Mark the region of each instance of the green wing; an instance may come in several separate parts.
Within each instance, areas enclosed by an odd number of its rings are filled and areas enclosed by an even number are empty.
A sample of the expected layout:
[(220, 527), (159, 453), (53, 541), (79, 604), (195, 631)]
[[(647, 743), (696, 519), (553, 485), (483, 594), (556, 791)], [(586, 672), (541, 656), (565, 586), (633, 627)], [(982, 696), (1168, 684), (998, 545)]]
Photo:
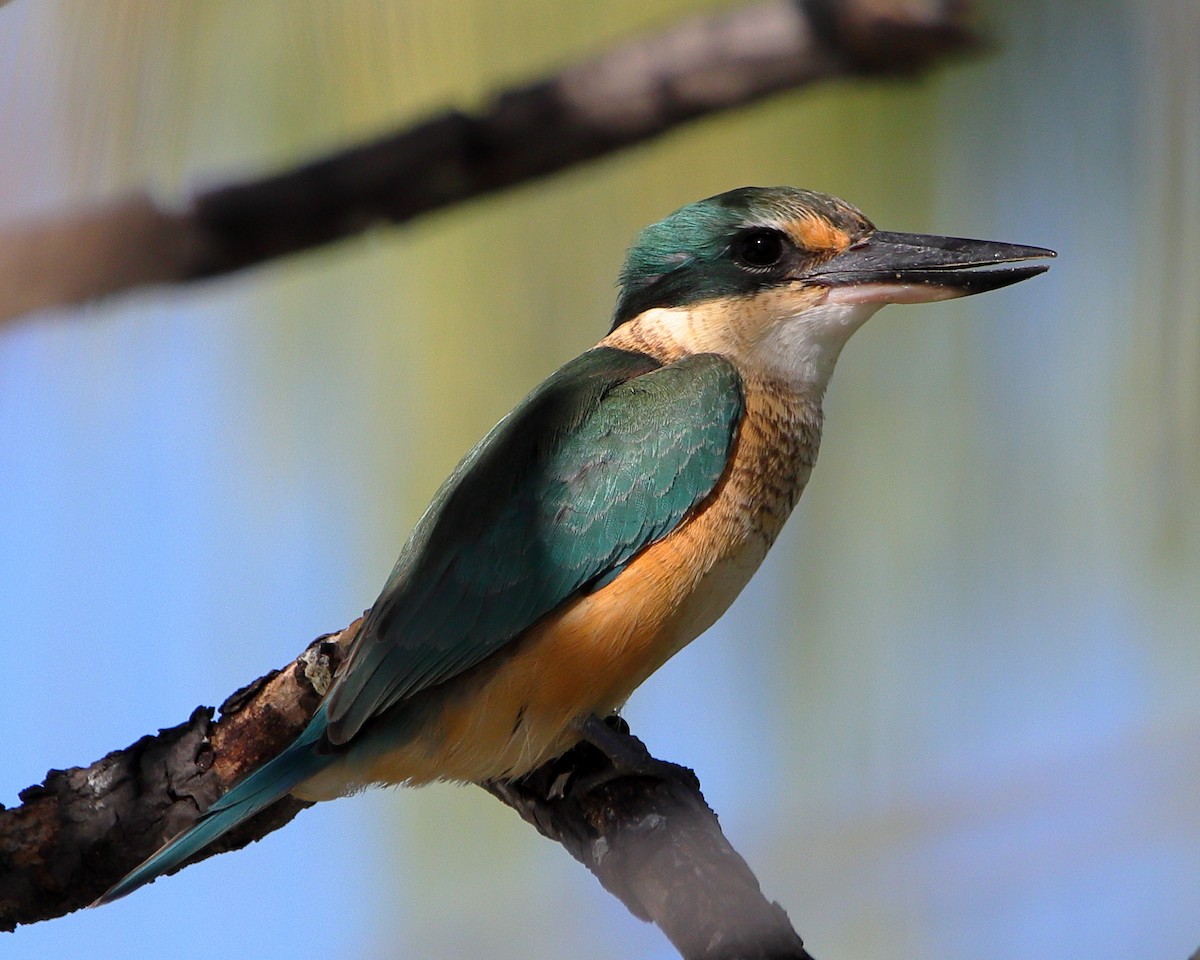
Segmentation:
[(712, 492), (727, 466), (744, 408), (740, 377), (729, 362), (713, 354), (698, 355), (664, 366), (644, 354), (597, 347), (563, 367), (535, 390), (462, 460), (418, 523), (382, 593), (369, 613), (328, 701), (329, 741), (344, 744), (371, 718), (407, 697), (459, 674), (491, 655), (565, 600), (608, 582), (642, 549), (666, 535)]

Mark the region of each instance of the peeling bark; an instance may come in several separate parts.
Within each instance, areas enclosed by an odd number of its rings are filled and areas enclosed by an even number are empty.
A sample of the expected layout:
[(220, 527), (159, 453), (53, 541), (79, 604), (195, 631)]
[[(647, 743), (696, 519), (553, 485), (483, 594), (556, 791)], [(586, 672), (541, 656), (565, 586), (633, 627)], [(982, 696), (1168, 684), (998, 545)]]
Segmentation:
[[(169, 838), (189, 825), (230, 786), (277, 754), (298, 735), (315, 709), (344, 648), (357, 629), (358, 621), (341, 633), (317, 639), (290, 667), (265, 675), (229, 697), (221, 707), (219, 721), (210, 707), (197, 707), (186, 722), (146, 737), (86, 767), (50, 771), (43, 782), (19, 793), (20, 806), (0, 812), (0, 930), (59, 916), (88, 905)], [(191, 862), (244, 846), (285, 824), (308, 804), (287, 797), (203, 851)]]

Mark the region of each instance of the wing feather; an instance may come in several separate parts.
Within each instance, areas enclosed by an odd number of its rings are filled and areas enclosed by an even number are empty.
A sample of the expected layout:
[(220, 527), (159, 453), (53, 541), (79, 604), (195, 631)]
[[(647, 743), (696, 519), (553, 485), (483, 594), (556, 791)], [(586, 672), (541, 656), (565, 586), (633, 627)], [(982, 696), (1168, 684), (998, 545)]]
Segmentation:
[(443, 486), (415, 529), (378, 601), (370, 612), (327, 701), (330, 742), (345, 743), (371, 718), (406, 698), (465, 671), (516, 638), (533, 623), (576, 594), (606, 583), (643, 548), (667, 535), (712, 492), (726, 469), (744, 409), (741, 381), (731, 363), (713, 354), (698, 355), (664, 366), (646, 355), (599, 347), (572, 361), (543, 383), (470, 452)]

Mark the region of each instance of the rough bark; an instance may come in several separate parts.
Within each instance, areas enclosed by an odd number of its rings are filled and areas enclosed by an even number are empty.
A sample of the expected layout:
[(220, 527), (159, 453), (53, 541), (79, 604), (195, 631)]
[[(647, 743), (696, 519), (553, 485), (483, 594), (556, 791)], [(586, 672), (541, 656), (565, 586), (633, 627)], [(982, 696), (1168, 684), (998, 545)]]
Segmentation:
[[(298, 735), (316, 707), (358, 626), (357, 622), (341, 632), (316, 639), (292, 665), (254, 681), (224, 701), (217, 721), (211, 708), (198, 707), (186, 722), (143, 738), (89, 766), (50, 772), (44, 782), (20, 792), (21, 805), (0, 812), (0, 930), (59, 916), (88, 905), (171, 836), (190, 824), (235, 782), (270, 759)], [(510, 806), (546, 836), (562, 844), (639, 918), (655, 922), (688, 960), (811, 960), (781, 907), (766, 900), (748, 866), (726, 840), (690, 769), (654, 762), (648, 773), (622, 774), (595, 748), (583, 744), (519, 780), (487, 783), (484, 788)], [(307, 804), (286, 797), (197, 855), (188, 863), (245, 846), (289, 822)], [(613, 719), (623, 735), (629, 729)]]
[[(706, 804), (693, 771), (673, 764), (658, 764), (653, 773), (618, 775), (609, 760), (592, 745), (582, 744), (519, 780), (484, 784), (485, 788), (514, 809), (545, 836), (559, 842), (638, 918), (655, 922), (686, 960), (812, 960), (781, 906), (766, 899), (753, 872), (724, 836), (714, 812)], [(623, 721), (610, 717), (609, 724), (629, 735)]]
[[(319, 702), (345, 645), (357, 629), (357, 622), (339, 634), (319, 638), (288, 668), (270, 673), (231, 695), (221, 706), (219, 721), (210, 707), (197, 707), (186, 722), (144, 737), (86, 767), (50, 771), (43, 782), (20, 792), (20, 806), (0, 810), (0, 931), (63, 915), (88, 905), (171, 836), (183, 829), (233, 784), (279, 752), (298, 735)], [(286, 798), (202, 852), (194, 860), (239, 848), (285, 824), (308, 804)]]
[(146, 285), (183, 282), (227, 273), (354, 234), (380, 223), (400, 223), (455, 203), (502, 189), (658, 136), (690, 120), (757, 101), (773, 93), (824, 79), (855, 75), (913, 73), (979, 43), (969, 24), (968, 0), (771, 0), (686, 20), (655, 35), (629, 41), (541, 80), (502, 92), (477, 113), (447, 112), (410, 128), (267, 177), (205, 191), (170, 209), (144, 195), (0, 229), (0, 321), (48, 307), (77, 303)]

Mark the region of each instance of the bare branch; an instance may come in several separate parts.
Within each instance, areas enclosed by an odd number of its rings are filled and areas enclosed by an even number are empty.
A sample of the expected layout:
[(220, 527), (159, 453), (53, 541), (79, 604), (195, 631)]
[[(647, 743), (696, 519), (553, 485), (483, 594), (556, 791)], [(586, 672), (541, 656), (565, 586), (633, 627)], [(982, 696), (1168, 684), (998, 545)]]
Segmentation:
[[(90, 903), (170, 837), (186, 827), (233, 784), (277, 754), (298, 735), (316, 707), (358, 626), (358, 621), (340, 633), (319, 638), (289, 667), (256, 680), (226, 700), (215, 723), (212, 708), (198, 707), (184, 724), (147, 736), (85, 768), (51, 772), (43, 783), (22, 791), (18, 808), (0, 811), (0, 930), (64, 915)], [(688, 960), (811, 960), (781, 907), (766, 901), (750, 868), (725, 839), (692, 771), (662, 763), (662, 775), (620, 775), (597, 749), (582, 744), (520, 780), (483, 785), (546, 836), (562, 844), (639, 918), (655, 922)], [(188, 861), (240, 848), (284, 825), (308, 804), (286, 797)]]
[[(299, 734), (316, 708), (345, 647), (358, 629), (358, 621), (339, 634), (318, 638), (290, 667), (267, 674), (230, 696), (221, 707), (221, 718), (214, 723), (212, 707), (198, 707), (187, 721), (114, 752), (86, 768), (50, 771), (43, 783), (20, 792), (21, 806), (0, 811), (0, 931), (68, 913), (87, 905), (158, 848), (163, 841), (188, 826), (229, 787), (278, 753)], [(203, 851), (191, 862), (241, 847), (284, 825), (308, 804), (287, 797)]]
[[(687, 960), (812, 960), (781, 906), (766, 900), (752, 871), (722, 833), (715, 813), (706, 805), (694, 772), (683, 767), (663, 763), (661, 776), (617, 775), (608, 759), (593, 746), (582, 743), (568, 753), (515, 782), (496, 782), (483, 785), (547, 837), (561, 844), (637, 917), (656, 923)], [(628, 727), (618, 718), (609, 718), (609, 723), (628, 735)]]
[(349, 236), (382, 222), (401, 223), (433, 210), (505, 188), (658, 136), (687, 121), (754, 102), (778, 91), (825, 79), (850, 75), (913, 73), (952, 53), (976, 47), (967, 0), (769, 0), (728, 11), (688, 19), (656, 35), (630, 41), (545, 79), (503, 92), (477, 113), (448, 112), (411, 128), (268, 177), (203, 192), (173, 211), (141, 196), (0, 231), (0, 321), (46, 307), (77, 303), (146, 285), (187, 281), (219, 275)]

